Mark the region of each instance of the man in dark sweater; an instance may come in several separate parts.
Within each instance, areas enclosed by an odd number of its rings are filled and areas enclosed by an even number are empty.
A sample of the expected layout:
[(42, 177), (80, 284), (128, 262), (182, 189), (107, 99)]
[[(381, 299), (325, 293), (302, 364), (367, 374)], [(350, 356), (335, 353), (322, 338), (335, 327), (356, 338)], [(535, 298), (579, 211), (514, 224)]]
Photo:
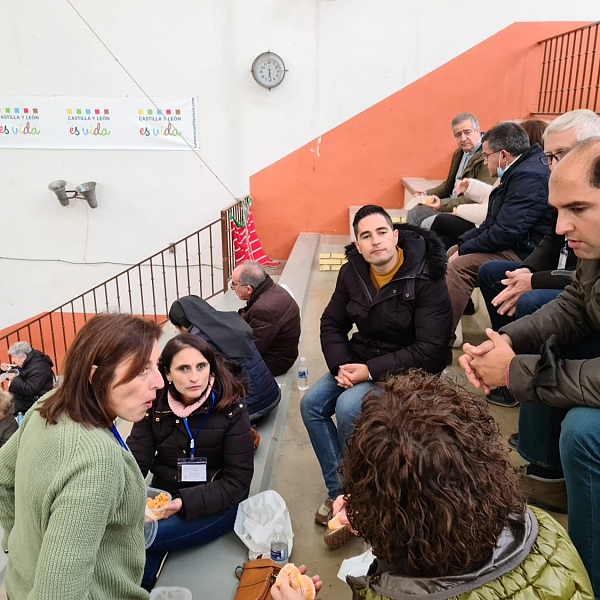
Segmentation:
[(260, 264), (253, 261), (246, 261), (233, 270), (231, 286), (239, 298), (247, 302), (246, 306), (238, 311), (244, 320), (249, 324), (253, 331), (253, 340), (263, 359), (273, 376), (278, 376), (288, 371), (298, 356), (298, 347), (301, 330), (299, 307), (290, 293), (273, 281)]
[(33, 349), (29, 343), (23, 341), (14, 343), (8, 350), (9, 360), (19, 368), (19, 375), (10, 375), (6, 378), (10, 381), (9, 391), (13, 394), (15, 401), (15, 416), (20, 413), (25, 414), (38, 398), (52, 389), (54, 382), (53, 364), (50, 358), (41, 352)]

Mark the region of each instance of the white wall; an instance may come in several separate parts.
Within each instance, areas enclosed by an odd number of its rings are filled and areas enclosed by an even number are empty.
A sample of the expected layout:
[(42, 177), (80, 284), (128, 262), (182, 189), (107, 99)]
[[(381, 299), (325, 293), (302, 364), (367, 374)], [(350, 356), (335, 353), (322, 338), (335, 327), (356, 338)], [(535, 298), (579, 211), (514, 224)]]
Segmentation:
[[(94, 34), (66, 0), (21, 0), (16, 10), (4, 10), (0, 51), (2, 58), (0, 95), (30, 96), (65, 95), (97, 96), (142, 95), (140, 87), (151, 96), (199, 95), (201, 152), (65, 151), (9, 150), (0, 148), (0, 204), (3, 219), (0, 240), (0, 328), (52, 308), (126, 267), (121, 265), (74, 266), (56, 261), (134, 263), (217, 218), (219, 210), (248, 192), (248, 176), (389, 95), (515, 21), (597, 19), (597, 0), (574, 0), (568, 3), (541, 0), (505, 0), (501, 3), (458, 0), (178, 0), (168, 3), (157, 0), (71, 0)], [(83, 201), (64, 209), (45, 188), (49, 182), (60, 177), (73, 185), (89, 180), (97, 181), (99, 208), (91, 211)], [(256, 85), (249, 72), (254, 56), (269, 49), (283, 57), (289, 72), (281, 86), (270, 92)], [(223, 184), (202, 164), (199, 156), (211, 167)]]

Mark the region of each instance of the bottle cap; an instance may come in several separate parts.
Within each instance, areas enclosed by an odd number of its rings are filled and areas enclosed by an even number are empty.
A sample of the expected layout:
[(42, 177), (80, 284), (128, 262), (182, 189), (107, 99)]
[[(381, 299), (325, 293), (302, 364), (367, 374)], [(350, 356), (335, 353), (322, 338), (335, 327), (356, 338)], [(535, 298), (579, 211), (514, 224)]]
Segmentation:
[(306, 360), (306, 358), (304, 357), (300, 357), (300, 362), (305, 362)]
[(283, 531), (283, 525), (281, 524), (275, 524), (274, 529), (276, 533), (282, 533)]

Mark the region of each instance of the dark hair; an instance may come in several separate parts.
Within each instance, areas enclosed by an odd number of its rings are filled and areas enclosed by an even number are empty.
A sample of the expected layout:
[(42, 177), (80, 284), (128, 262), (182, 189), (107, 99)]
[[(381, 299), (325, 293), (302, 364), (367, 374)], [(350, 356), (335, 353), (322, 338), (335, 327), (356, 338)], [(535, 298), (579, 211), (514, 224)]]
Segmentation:
[(521, 127), (525, 130), (528, 136), (531, 145), (538, 144), (543, 148), (544, 146), (543, 134), (548, 126), (547, 122), (537, 119), (531, 119), (520, 122)]
[(379, 214), (383, 216), (392, 230), (393, 228), (393, 223), (390, 216), (382, 207), (375, 205), (365, 205), (358, 210), (355, 215), (352, 224), (355, 236), (358, 237), (358, 225), (360, 221), (364, 218), (374, 214)]
[(519, 491), (515, 472), (499, 442), (499, 431), (483, 399), (472, 395), (454, 383), (418, 370), (412, 370), (407, 375), (391, 377), (385, 382), (377, 384), (365, 396), (341, 465), (343, 488), (347, 501), (346, 511), (352, 525), (372, 547), (375, 555), (385, 560), (403, 575), (410, 577), (444, 577), (472, 571), (489, 560), (498, 539), (512, 512), (522, 514), (525, 508), (524, 499)]
[[(184, 333), (174, 337), (166, 344), (159, 358), (159, 368), (166, 382), (166, 373), (170, 370), (171, 364), (176, 354), (188, 347), (195, 348), (205, 357), (209, 364), (211, 373), (215, 375), (215, 381), (213, 388), (219, 399), (214, 409), (221, 412), (226, 410), (245, 396), (245, 390), (243, 384), (235, 378), (233, 374), (226, 368), (224, 359), (220, 353), (216, 353), (206, 341), (197, 335)], [(181, 401), (181, 395), (171, 383), (168, 390), (174, 398)]]
[(511, 121), (501, 122), (485, 133), (482, 139), (483, 142), (487, 142), (490, 148), (494, 152), (498, 152), (501, 150), (505, 150), (514, 157), (518, 156), (527, 150), (531, 145), (526, 131), (518, 124)]
[[(131, 381), (146, 367), (156, 343), (163, 331), (156, 323), (132, 315), (104, 313), (96, 315), (86, 323), (76, 335), (65, 356), (62, 383), (54, 394), (47, 398), (38, 410), (48, 423), (55, 424), (58, 417), (64, 413), (72, 420), (83, 425), (93, 427), (108, 427), (114, 419), (108, 405), (110, 388)], [(115, 369), (126, 360), (131, 360), (128, 370), (120, 381), (114, 382)], [(93, 365), (97, 367), (90, 379)]]

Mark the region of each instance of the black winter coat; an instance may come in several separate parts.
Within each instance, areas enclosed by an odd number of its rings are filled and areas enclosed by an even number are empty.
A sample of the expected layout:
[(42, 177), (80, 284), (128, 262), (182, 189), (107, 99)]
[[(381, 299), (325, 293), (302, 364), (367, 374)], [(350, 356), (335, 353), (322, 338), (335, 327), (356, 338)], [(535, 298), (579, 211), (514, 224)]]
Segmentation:
[[(370, 267), (353, 244), (346, 247), (347, 262), (340, 270), (333, 295), (321, 318), (321, 345), (329, 371), (336, 376), (340, 365), (351, 363), (366, 364), (373, 379), (380, 380), (389, 374), (405, 371), (411, 368), (422, 368), (433, 373), (440, 373), (445, 367), (445, 358), (451, 332), (452, 309), (445, 278), (447, 261), (444, 247), (435, 233), (407, 224), (393, 226), (399, 231), (398, 245), (404, 252), (404, 262), (390, 282), (377, 291), (370, 279)], [(358, 330), (349, 341), (348, 335), (354, 324)]]
[(538, 144), (534, 144), (513, 162), (501, 179), (500, 184), (490, 192), (486, 218), (478, 228), (474, 228), (461, 235), (458, 242), (460, 255), (475, 253), (492, 253), (512, 249), (522, 260), (530, 254), (551, 230), (552, 215), (548, 200), (548, 182), (550, 171), (539, 159), (545, 154)]
[[(172, 412), (168, 404), (166, 387), (157, 392), (156, 402), (142, 421), (135, 423), (126, 443), (145, 477), (150, 469), (153, 474), (152, 485), (182, 499), (181, 515), (185, 520), (212, 514), (235, 506), (248, 496), (254, 468), (254, 457), (253, 442), (248, 414), (242, 402), (237, 403), (225, 412), (212, 411), (199, 434), (195, 438), (195, 457), (207, 457), (207, 483), (193, 483), (178, 482), (177, 458), (189, 458), (190, 440), (182, 420)], [(212, 404), (208, 400), (187, 419), (190, 430), (195, 433)], [(216, 404), (219, 398), (218, 387), (215, 381)]]
[(21, 368), (19, 375), (10, 381), (9, 391), (13, 394), (15, 401), (15, 414), (27, 412), (37, 399), (52, 389), (54, 383), (53, 362), (48, 356), (39, 351), (34, 349), (27, 356)]

